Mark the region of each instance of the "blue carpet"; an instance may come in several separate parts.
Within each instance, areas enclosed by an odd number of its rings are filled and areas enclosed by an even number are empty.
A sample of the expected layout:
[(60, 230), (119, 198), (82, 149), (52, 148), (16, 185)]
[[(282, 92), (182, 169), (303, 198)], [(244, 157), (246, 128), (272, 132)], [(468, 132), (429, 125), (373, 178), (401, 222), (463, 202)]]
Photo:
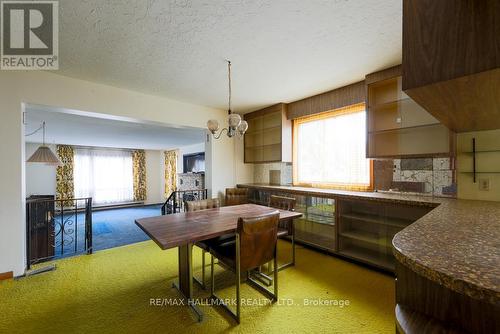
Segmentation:
[[(92, 242), (93, 250), (96, 251), (148, 240), (149, 238), (135, 223), (136, 219), (161, 215), (161, 205), (156, 205), (152, 206), (147, 206), (104, 210), (94, 211), (92, 215), (92, 222), (93, 238)], [(65, 228), (64, 239), (59, 224), (61, 220), (61, 216), (54, 217), (56, 221), (55, 254), (58, 257), (84, 252), (85, 248), (85, 222), (83, 213), (64, 213)], [(74, 237), (76, 233), (77, 238)]]

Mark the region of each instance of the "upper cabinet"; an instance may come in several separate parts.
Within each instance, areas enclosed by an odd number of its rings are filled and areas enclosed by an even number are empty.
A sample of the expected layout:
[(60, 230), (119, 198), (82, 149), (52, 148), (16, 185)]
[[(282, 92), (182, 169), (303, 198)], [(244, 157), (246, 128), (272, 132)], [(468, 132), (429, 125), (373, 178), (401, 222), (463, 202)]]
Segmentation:
[(245, 163), (289, 162), (292, 162), (292, 126), (286, 115), (287, 107), (283, 102), (251, 113), (245, 114), (244, 118), (249, 124), (248, 130), (244, 136), (244, 159)]
[(367, 157), (372, 158), (435, 156), (448, 156), (454, 154), (454, 134), (445, 126), (402, 91), (402, 82), (400, 65), (386, 70), (366, 75), (367, 101), (367, 127), (368, 131), (367, 142)]
[(430, 113), (449, 128), (457, 132), (494, 129), (500, 128), (500, 6), (498, 0), (403, 0), (403, 38), (402, 87), (404, 91)]

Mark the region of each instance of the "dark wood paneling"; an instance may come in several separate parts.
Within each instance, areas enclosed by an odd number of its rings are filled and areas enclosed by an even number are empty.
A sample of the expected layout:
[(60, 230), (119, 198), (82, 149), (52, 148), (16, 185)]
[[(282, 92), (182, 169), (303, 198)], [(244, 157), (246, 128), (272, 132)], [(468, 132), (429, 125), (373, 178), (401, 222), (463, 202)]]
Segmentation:
[(500, 2), (496, 0), (403, 0), (403, 62), (402, 66), (404, 90), (415, 88), (437, 82), (444, 81), (500, 67)]
[(447, 81), (441, 82), (405, 91), (409, 96), (432, 114), (441, 122), (449, 128), (457, 132), (463, 132), (479, 130), (487, 130), (500, 128), (500, 69), (496, 69)]
[(461, 330), (465, 332), (476, 333), (500, 333), (500, 305), (495, 305), (469, 297), (446, 288), (439, 284), (421, 276), (412, 271), (407, 267), (396, 261), (396, 303), (411, 312), (416, 312), (429, 318), (437, 320), (443, 324), (448, 328)]
[(462, 132), (500, 128), (500, 1), (496, 0), (403, 0), (403, 60), (402, 67), (403, 79), (402, 86), (407, 94), (441, 122), (455, 132)]
[(402, 70), (401, 65), (398, 65), (366, 75), (365, 80), (365, 84), (368, 85), (377, 82), (392, 78), (394, 78), (402, 75)]
[(365, 102), (365, 85), (364, 80), (356, 83), (314, 96), (310, 97), (288, 104), (288, 110), (287, 114), (288, 120), (333, 110), (351, 105)]
[(422, 314), (406, 308), (398, 304), (395, 309), (396, 323), (396, 333), (401, 334), (419, 334), (423, 333), (428, 334), (465, 334), (464, 332), (453, 328), (449, 328), (444, 324), (431, 317), (426, 316)]
[(244, 115), (244, 119), (247, 120), (266, 115), (275, 112), (282, 111), (286, 108), (286, 104), (282, 103), (278, 103), (278, 104), (273, 105), (262, 109), (251, 112)]

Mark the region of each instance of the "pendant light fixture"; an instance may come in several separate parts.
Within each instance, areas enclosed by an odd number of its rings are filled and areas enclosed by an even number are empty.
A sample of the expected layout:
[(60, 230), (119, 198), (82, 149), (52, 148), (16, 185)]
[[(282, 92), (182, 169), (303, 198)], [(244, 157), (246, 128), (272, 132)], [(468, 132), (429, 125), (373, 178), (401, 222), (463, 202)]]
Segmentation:
[(227, 131), (227, 136), (231, 138), (237, 134), (240, 138), (244, 135), (248, 128), (248, 123), (244, 120), (242, 120), (240, 115), (232, 112), (231, 107), (232, 92), (231, 81), (231, 61), (227, 60), (228, 66), (228, 128), (224, 128), (220, 131), (218, 135), (216, 134), (219, 129), (219, 125), (218, 120), (212, 119), (207, 122), (207, 128), (212, 134), (215, 139), (219, 139), (221, 136), (223, 131)]
[(30, 136), (36, 133), (41, 130), (43, 131), (43, 140), (42, 144), (31, 156), (26, 162), (33, 163), (44, 163), (51, 166), (62, 166), (63, 164), (56, 154), (53, 153), (48, 146), (45, 145), (45, 121), (43, 121), (41, 126), (36, 130), (25, 136)]

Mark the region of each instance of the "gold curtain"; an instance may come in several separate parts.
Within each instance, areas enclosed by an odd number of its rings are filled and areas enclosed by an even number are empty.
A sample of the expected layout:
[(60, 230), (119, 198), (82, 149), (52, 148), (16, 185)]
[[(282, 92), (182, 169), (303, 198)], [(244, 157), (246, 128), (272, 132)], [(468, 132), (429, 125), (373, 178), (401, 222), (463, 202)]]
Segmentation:
[[(57, 167), (56, 178), (56, 199), (70, 199), (74, 198), (74, 180), (73, 176), (74, 164), (74, 150), (72, 146), (62, 145), (57, 145), (57, 154), (63, 165)], [(68, 201), (63, 204), (66, 206), (72, 206), (74, 201)]]
[(172, 192), (176, 190), (177, 182), (177, 168), (178, 150), (173, 150), (164, 152), (165, 160), (165, 191), (164, 193), (166, 199)]
[(146, 158), (144, 150), (132, 150), (133, 168), (133, 178), (134, 182), (133, 186), (134, 192), (134, 201), (146, 201), (146, 192), (147, 188), (146, 181)]

